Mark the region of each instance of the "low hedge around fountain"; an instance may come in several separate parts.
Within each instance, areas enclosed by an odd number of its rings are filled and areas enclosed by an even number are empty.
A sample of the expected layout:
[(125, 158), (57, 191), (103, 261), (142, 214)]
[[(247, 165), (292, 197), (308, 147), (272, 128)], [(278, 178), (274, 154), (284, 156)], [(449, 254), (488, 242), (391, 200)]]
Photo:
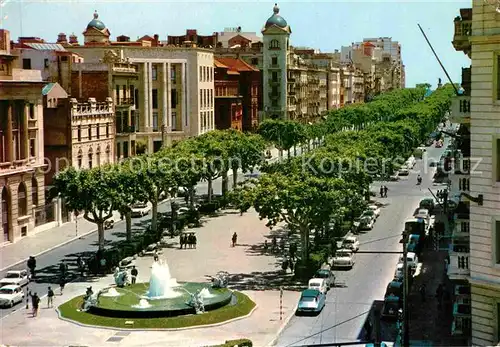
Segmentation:
[[(232, 292), (233, 299), (230, 304), (208, 311), (202, 314), (189, 314), (176, 316), (164, 317), (145, 316), (134, 318), (126, 317), (122, 314), (108, 316), (97, 314), (91, 311), (87, 312), (80, 311), (83, 300), (83, 296), (76, 297), (59, 306), (58, 311), (61, 318), (70, 320), (83, 325), (107, 327), (130, 329), (174, 329), (199, 326), (221, 323), (236, 318), (248, 315), (255, 308), (255, 303), (247, 296), (240, 292)], [(228, 289), (223, 289), (229, 293), (231, 293)], [(117, 312), (125, 313), (126, 312), (118, 310)], [(144, 284), (135, 284), (137, 286)]]

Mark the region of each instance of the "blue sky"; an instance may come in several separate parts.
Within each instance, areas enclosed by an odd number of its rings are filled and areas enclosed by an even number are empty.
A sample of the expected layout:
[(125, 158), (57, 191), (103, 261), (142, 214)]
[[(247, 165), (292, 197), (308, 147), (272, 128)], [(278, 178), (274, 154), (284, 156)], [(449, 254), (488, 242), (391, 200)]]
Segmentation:
[[(445, 81), (446, 77), (417, 27), (417, 22), (422, 26), (454, 82), (460, 82), (461, 67), (471, 65), (469, 60), (463, 53), (454, 51), (451, 43), (453, 36), (453, 20), (460, 8), (471, 7), (471, 1), (444, 0), (440, 1), (419, 0), (409, 1), (340, 1), (279, 1), (280, 13), (292, 28), (291, 40), (293, 45), (317, 48), (324, 52), (329, 52), (367, 37), (389, 36), (401, 43), (403, 59), (406, 66), (407, 86), (413, 86), (417, 83), (428, 82), (435, 86), (439, 77)], [(22, 36), (37, 36), (54, 43), (59, 32), (74, 33), (83, 41), (81, 34), (92, 17), (95, 9), (112, 34), (112, 38), (124, 34), (134, 39), (145, 34), (159, 34), (162, 40), (168, 35), (180, 35), (185, 33), (185, 29), (198, 29), (199, 34), (208, 34), (229, 27), (241, 26), (243, 31), (259, 32), (267, 19), (272, 13), (273, 1), (179, 1), (136, 1), (24, 0), (0, 0), (5, 5), (1, 7), (0, 19), (6, 17), (2, 23), (3, 27), (10, 30), (12, 39)]]

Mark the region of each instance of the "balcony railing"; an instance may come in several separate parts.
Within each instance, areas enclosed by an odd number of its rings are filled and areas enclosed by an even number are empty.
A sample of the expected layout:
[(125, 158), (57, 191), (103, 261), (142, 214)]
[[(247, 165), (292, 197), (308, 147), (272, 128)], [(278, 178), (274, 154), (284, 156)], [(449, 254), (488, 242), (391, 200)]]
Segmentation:
[(129, 106), (134, 104), (134, 99), (132, 98), (121, 98), (117, 99), (117, 105), (122, 106)]
[(471, 110), (471, 106), (470, 102), (471, 96), (460, 95), (462, 96), (457, 96), (453, 98), (452, 103), (452, 110), (451, 117), (450, 121), (457, 123), (470, 123)]
[(456, 17), (454, 22), (455, 26), (454, 36), (452, 41), (454, 48), (458, 51), (462, 51), (467, 54), (470, 50), (470, 45), (469, 38), (472, 34), (472, 20), (464, 20), (459, 17)]
[(453, 280), (467, 279), (470, 275), (470, 261), (469, 263), (470, 256), (470, 252), (460, 252), (450, 251), (449, 254), (450, 263), (448, 265), (447, 274), (450, 279)]

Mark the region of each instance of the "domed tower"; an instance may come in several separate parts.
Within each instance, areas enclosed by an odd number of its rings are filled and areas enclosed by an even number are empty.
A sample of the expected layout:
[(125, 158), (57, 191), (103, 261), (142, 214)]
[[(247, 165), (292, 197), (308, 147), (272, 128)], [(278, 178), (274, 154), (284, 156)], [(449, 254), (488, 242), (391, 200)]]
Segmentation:
[(266, 22), (264, 27), (261, 31), (263, 35), (263, 62), (262, 66), (263, 80), (263, 104), (266, 117), (283, 119), (287, 119), (287, 61), (289, 42), (289, 37), (291, 33), (291, 29), (286, 21), (279, 13), (279, 8), (276, 3), (273, 9), (273, 14)]
[(99, 18), (97, 11), (94, 12), (93, 18), (88, 24), (86, 29), (83, 33), (84, 37), (84, 45), (96, 45), (109, 44), (110, 33), (103, 22)]

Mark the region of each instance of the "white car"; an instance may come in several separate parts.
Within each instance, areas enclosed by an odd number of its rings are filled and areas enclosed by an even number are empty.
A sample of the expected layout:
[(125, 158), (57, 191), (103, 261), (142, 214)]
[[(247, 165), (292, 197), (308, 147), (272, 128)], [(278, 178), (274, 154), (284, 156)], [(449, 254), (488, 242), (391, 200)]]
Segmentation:
[(141, 217), (146, 215), (151, 211), (151, 207), (149, 203), (136, 203), (131, 206), (131, 216), (134, 217)]
[(308, 285), (308, 289), (312, 289), (320, 291), (321, 293), (326, 294), (328, 290), (328, 286), (326, 280), (327, 279), (319, 278), (313, 278), (309, 280)]
[(419, 209), (415, 215), (414, 217), (419, 219), (423, 219), (428, 222), (430, 218), (430, 214), (428, 209)]
[(414, 156), (413, 155), (409, 157), (405, 164), (409, 169), (413, 169), (414, 165), (415, 167), (416, 161), (416, 160)]
[(375, 220), (375, 219), (369, 216), (364, 216), (360, 218), (359, 219), (359, 220), (354, 222), (354, 226), (359, 230), (372, 230), (374, 226)]
[(12, 285), (23, 286), (28, 284), (29, 283), (29, 279), (27, 270), (13, 270), (7, 272), (5, 277), (0, 280), (0, 287), (8, 285)]
[[(412, 252), (408, 252), (407, 255), (407, 265), (411, 267), (414, 271), (417, 267), (418, 263), (418, 258), (416, 254)], [(400, 256), (398, 263), (398, 267), (401, 263), (401, 267), (404, 262), (404, 260), (403, 256)]]
[(344, 249), (348, 249), (354, 251), (352, 252), (356, 252), (359, 250), (359, 246), (360, 244), (358, 239), (354, 236), (348, 236), (343, 240), (342, 247)]
[(354, 264), (353, 253), (351, 250), (347, 249), (341, 249), (339, 250), (338, 250), (333, 258), (332, 263), (332, 267), (339, 268), (347, 268), (351, 269), (352, 268)]
[(378, 218), (380, 215), (381, 211), (379, 207), (375, 205), (369, 205), (367, 209), (373, 211), (376, 218)]
[(410, 169), (406, 164), (400, 167), (399, 171), (398, 175), (401, 176), (408, 176), (410, 172), (409, 173)]
[(25, 296), (23, 289), (17, 285), (7, 285), (0, 288), (0, 307), (12, 307), (16, 304), (23, 301)]

